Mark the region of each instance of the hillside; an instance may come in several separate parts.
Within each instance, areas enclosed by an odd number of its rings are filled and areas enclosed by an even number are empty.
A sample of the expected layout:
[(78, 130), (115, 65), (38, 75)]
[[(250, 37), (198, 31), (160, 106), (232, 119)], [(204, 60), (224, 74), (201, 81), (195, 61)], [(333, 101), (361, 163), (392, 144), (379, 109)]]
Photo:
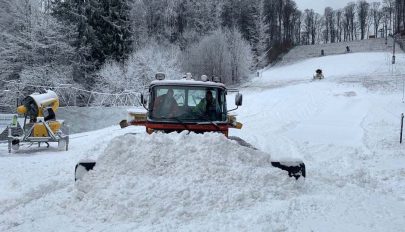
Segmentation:
[(368, 52), (385, 52), (392, 51), (393, 39), (391, 38), (388, 39), (386, 45), (384, 37), (379, 39), (373, 39), (352, 41), (333, 43), (310, 45), (303, 45), (297, 46), (290, 50), (287, 54), (282, 57), (281, 65), (299, 61), (310, 58), (319, 57), (321, 56), (321, 50), (324, 50), (324, 56), (343, 54), (347, 53), (346, 48), (348, 45), (351, 53)]
[[(95, 131), (72, 135), (70, 150), (65, 152), (28, 146), (13, 154), (7, 154), (7, 147), (0, 145), (0, 231), (217, 231), (401, 231), (405, 225), (405, 149), (399, 142), (400, 116), (405, 110), (404, 91), (405, 53), (397, 54), (397, 64), (391, 65), (391, 54), (386, 52), (360, 52), (312, 58), (270, 68), (263, 72), (262, 76), (251, 80), (240, 89), (244, 96), (244, 104), (236, 111), (238, 119), (244, 124), (242, 130), (232, 130), (229, 135), (238, 136), (257, 147), (260, 151), (244, 148), (218, 134), (160, 134), (146, 135), (143, 127), (129, 127), (124, 129), (114, 126)], [(307, 179), (296, 181), (268, 165), (270, 156), (275, 159), (291, 157), (303, 159), (307, 166)], [(75, 162), (88, 158), (99, 158), (100, 166), (79, 183), (74, 184), (73, 175)], [(315, 68), (323, 68), (326, 78), (321, 81), (311, 81)], [(233, 95), (228, 95), (229, 108), (233, 107)]]

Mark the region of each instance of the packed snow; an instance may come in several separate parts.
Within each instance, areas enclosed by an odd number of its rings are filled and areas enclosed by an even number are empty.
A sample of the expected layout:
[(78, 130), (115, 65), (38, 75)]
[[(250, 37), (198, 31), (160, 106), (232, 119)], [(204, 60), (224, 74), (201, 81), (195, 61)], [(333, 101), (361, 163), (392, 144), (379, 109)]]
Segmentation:
[[(231, 130), (230, 135), (239, 136), (259, 149), (255, 150), (243, 147), (219, 134), (211, 133), (204, 134), (180, 133), (147, 135), (142, 127), (130, 127), (123, 129), (113, 126), (100, 130), (71, 135), (70, 151), (59, 152), (54, 144), (52, 148), (22, 147), (20, 151), (8, 155), (6, 146), (0, 144), (0, 231), (402, 231), (405, 225), (405, 155), (404, 145), (399, 144), (400, 116), (405, 111), (404, 92), (405, 54), (397, 54), (397, 64), (392, 66), (389, 52), (374, 53), (356, 53), (308, 59), (297, 63), (270, 68), (241, 88), (244, 98), (243, 106), (236, 111), (238, 120), (244, 124), (242, 130)], [(275, 160), (291, 157), (304, 160), (307, 167), (307, 179), (295, 181), (284, 172), (270, 166), (270, 157)], [(74, 183), (74, 166), (78, 160), (97, 159), (98, 165), (81, 181)], [(324, 71), (325, 80), (312, 81), (313, 72), (319, 68)], [(234, 96), (229, 96), (228, 103), (231, 109)]]

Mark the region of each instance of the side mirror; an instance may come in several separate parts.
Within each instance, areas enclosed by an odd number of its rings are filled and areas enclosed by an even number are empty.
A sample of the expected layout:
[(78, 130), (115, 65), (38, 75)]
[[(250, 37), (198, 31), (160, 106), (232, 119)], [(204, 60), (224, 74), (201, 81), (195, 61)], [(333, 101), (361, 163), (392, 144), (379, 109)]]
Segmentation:
[(239, 93), (237, 93), (235, 97), (235, 105), (237, 106), (241, 106), (242, 105), (243, 95)]
[(141, 92), (141, 103), (142, 105), (146, 105), (147, 103), (147, 99), (145, 99), (143, 94)]

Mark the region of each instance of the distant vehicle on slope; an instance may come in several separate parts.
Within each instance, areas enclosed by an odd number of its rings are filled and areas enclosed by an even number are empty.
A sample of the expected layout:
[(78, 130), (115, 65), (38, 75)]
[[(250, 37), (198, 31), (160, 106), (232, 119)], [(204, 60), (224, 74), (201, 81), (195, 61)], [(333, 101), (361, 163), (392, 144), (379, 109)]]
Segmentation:
[[(228, 138), (235, 141), (242, 146), (257, 150), (257, 149), (239, 137), (229, 136), (229, 128), (242, 129), (242, 124), (236, 121), (236, 117), (229, 113), (242, 105), (242, 95), (235, 89), (228, 89), (223, 83), (219, 83), (219, 78), (209, 81), (207, 76), (203, 75), (201, 81), (193, 80), (188, 72), (187, 78), (180, 80), (165, 80), (165, 74), (157, 73), (155, 81), (152, 81), (149, 87), (149, 98), (148, 102), (142, 93), (141, 98), (141, 102), (147, 112), (129, 112), (130, 120), (124, 120), (120, 122), (121, 127), (125, 127), (133, 125), (138, 126), (145, 126), (147, 134), (151, 134), (157, 132), (169, 133), (173, 132), (190, 131), (197, 133), (214, 132), (222, 133)], [(300, 160), (294, 160), (290, 159), (287, 161), (271, 161), (272, 166), (279, 168), (288, 172), (288, 175), (297, 179), (302, 176), (306, 176), (305, 164)], [(96, 161), (83, 161), (76, 164), (75, 175), (75, 180), (82, 179), (85, 173), (90, 170), (96, 165)], [(227, 109), (226, 96), (230, 92), (236, 92), (235, 101), (236, 108), (229, 110)]]

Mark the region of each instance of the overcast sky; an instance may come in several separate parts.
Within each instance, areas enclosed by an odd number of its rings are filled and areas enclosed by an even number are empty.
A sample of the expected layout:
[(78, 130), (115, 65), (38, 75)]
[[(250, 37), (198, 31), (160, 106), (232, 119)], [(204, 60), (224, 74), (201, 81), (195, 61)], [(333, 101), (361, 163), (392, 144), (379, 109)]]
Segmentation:
[[(333, 8), (333, 9), (337, 9), (342, 8), (347, 5), (348, 2), (357, 2), (357, 0), (295, 0), (299, 9), (302, 11), (306, 9), (313, 9), (318, 13), (323, 14), (324, 12), (325, 7), (329, 6)], [(377, 0), (370, 1), (370, 0), (368, 2), (379, 1)]]

